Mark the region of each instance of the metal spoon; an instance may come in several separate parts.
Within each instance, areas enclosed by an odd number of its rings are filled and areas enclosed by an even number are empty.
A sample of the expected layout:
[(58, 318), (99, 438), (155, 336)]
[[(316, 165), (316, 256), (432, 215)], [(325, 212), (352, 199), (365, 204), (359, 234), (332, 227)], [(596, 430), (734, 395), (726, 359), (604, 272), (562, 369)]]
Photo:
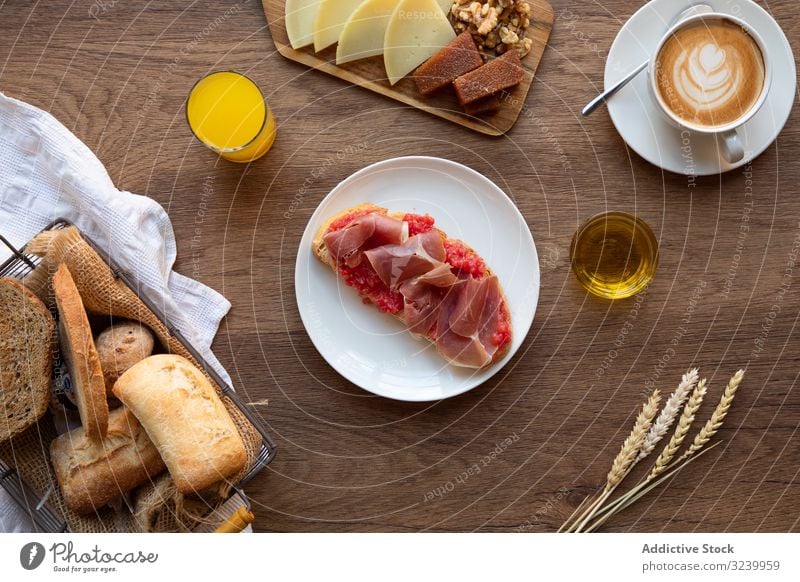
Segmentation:
[[(604, 103), (626, 85), (648, 66), (650, 59), (648, 58), (623, 78), (609, 88), (604, 91), (587, 104), (581, 112), (583, 116), (587, 116)], [(711, 12), (714, 10), (710, 5), (701, 3), (693, 5), (679, 13), (670, 24), (669, 28), (691, 16)]]

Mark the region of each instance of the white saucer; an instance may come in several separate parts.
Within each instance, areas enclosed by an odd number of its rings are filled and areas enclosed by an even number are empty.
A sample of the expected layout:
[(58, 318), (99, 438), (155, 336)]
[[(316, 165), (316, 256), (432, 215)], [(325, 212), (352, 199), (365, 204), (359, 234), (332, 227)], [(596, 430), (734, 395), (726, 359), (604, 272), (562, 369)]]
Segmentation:
[[(500, 371), (519, 348), (530, 329), (538, 301), (540, 272), (536, 248), (530, 230), (515, 205), (501, 189), (486, 177), (463, 165), (443, 159), (427, 157), (402, 157), (379, 162), (352, 174), (332, 190), (320, 204), (310, 219), (301, 241), (296, 262), (295, 288), (298, 307), (304, 325), (317, 350), (328, 363), (349, 381), (377, 395), (404, 401), (431, 401), (455, 396), (478, 386)], [(435, 218), (437, 226), (454, 238), (463, 240), (480, 254), (498, 277), (506, 295), (513, 325), (512, 347), (502, 360), (483, 370), (457, 368), (446, 363), (429, 342), (414, 340), (401, 322), (369, 305), (363, 305), (354, 289), (346, 286), (332, 270), (314, 257), (311, 248), (316, 231), (330, 216), (363, 202), (372, 202), (393, 211), (427, 213)]]
[(657, 107), (648, 90), (647, 72), (643, 72), (609, 101), (608, 108), (612, 120), (621, 136), (634, 151), (651, 163), (671, 172), (690, 175), (712, 175), (731, 170), (744, 165), (765, 151), (776, 138), (787, 121), (794, 101), (796, 77), (794, 58), (786, 36), (772, 17), (758, 5), (749, 0), (651, 0), (635, 13), (620, 30), (609, 52), (605, 72), (605, 86), (609, 87), (648, 57), (676, 15), (698, 1), (711, 5), (715, 12), (731, 14), (744, 20), (758, 32), (766, 43), (774, 72), (771, 91), (761, 110), (738, 131), (746, 153), (745, 158), (736, 164), (730, 164), (723, 160), (715, 137), (695, 134), (687, 141), (680, 130), (669, 124)]

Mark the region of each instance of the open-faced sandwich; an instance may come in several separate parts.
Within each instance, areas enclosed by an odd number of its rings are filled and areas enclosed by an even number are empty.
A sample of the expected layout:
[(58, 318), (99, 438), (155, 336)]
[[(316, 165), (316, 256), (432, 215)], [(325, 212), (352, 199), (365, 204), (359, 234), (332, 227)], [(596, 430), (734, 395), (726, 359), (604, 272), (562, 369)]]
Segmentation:
[(313, 252), (318, 259), (332, 268), (346, 283), (357, 291), (364, 302), (374, 304), (380, 311), (393, 315), (405, 324), (412, 335), (432, 341), (440, 355), (453, 365), (471, 368), (483, 368), (503, 358), (512, 344), (512, 327), (509, 309), (498, 278), (475, 251), (463, 242), (452, 238), (434, 226), (434, 219), (428, 215), (389, 213), (387, 209), (369, 203), (365, 203), (336, 214), (321, 226), (313, 242)]

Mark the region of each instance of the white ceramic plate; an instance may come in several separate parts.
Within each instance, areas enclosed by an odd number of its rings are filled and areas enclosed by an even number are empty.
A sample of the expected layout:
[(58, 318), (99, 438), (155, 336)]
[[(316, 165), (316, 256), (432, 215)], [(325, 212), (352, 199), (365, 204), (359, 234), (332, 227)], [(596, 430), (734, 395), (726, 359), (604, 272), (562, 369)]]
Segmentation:
[[(718, 12), (737, 16), (752, 26), (764, 40), (772, 61), (773, 81), (769, 96), (757, 114), (738, 131), (746, 153), (745, 158), (736, 164), (730, 164), (722, 158), (716, 137), (696, 134), (689, 139), (666, 121), (649, 93), (646, 71), (640, 74), (608, 102), (611, 119), (622, 137), (631, 148), (647, 161), (668, 171), (690, 175), (711, 175), (741, 167), (765, 151), (776, 138), (787, 121), (794, 101), (796, 80), (794, 59), (788, 40), (778, 24), (764, 9), (749, 0), (701, 0)], [(649, 56), (675, 16), (699, 0), (650, 0), (623, 25), (610, 50), (605, 71), (605, 86), (609, 87)]]
[[(432, 401), (458, 395), (480, 385), (499, 371), (519, 348), (530, 328), (538, 301), (540, 275), (537, 252), (530, 230), (514, 204), (505, 193), (486, 177), (458, 163), (432, 157), (402, 157), (379, 162), (354, 173), (330, 192), (312, 215), (301, 241), (296, 262), (295, 289), (300, 315), (312, 342), (328, 363), (349, 381), (377, 395), (404, 401)], [(346, 286), (332, 270), (314, 257), (311, 248), (313, 238), (320, 226), (332, 215), (363, 202), (371, 202), (397, 212), (427, 213), (435, 218), (437, 226), (454, 238), (462, 239), (479, 253), (498, 276), (506, 294), (513, 324), (512, 346), (505, 358), (486, 369), (478, 371), (451, 366), (438, 356), (432, 343), (414, 340), (401, 322), (369, 305), (363, 304), (354, 290)]]

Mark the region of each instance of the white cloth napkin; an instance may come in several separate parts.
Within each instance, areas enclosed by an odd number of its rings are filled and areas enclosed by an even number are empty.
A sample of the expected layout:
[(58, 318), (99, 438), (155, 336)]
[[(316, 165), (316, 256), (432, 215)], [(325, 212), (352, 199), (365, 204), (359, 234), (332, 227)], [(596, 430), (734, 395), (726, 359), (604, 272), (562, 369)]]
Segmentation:
[[(177, 254), (175, 236), (168, 216), (161, 206), (149, 198), (116, 189), (102, 164), (86, 145), (47, 112), (0, 93), (0, 233), (18, 248), (22, 246), (49, 223), (58, 218), (68, 219), (111, 256), (123, 270), (131, 274), (141, 287), (140, 291), (153, 300), (227, 383), (231, 379), (209, 348), (221, 321), (231, 304), (213, 289), (171, 270)], [(0, 531), (32, 531), (31, 523), (4, 490), (0, 487)], [(0, 242), (0, 263), (12, 254)]]

